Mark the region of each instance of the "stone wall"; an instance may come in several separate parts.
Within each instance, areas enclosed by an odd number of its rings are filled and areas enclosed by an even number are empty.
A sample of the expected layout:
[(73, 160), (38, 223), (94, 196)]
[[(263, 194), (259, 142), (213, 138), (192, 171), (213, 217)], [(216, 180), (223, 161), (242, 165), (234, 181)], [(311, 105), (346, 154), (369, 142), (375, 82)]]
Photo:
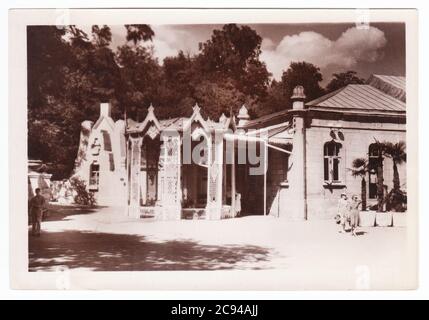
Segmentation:
[[(268, 161), (269, 165), (267, 176), (267, 209), (270, 215), (295, 220), (303, 216), (304, 209), (298, 202), (307, 204), (307, 219), (328, 219), (336, 215), (337, 202), (342, 192), (346, 192), (350, 196), (354, 194), (361, 196), (361, 179), (353, 177), (350, 170), (354, 159), (359, 158), (368, 158), (369, 145), (375, 142), (375, 140), (393, 142), (406, 141), (405, 124), (385, 123), (365, 123), (350, 121), (314, 119), (305, 131), (305, 160), (300, 155), (295, 147), (287, 161), (276, 151), (270, 150)], [(333, 140), (341, 144), (340, 161), (340, 182), (330, 184), (324, 181), (324, 144)], [(386, 157), (383, 162), (384, 174), (384, 183), (389, 191), (393, 188), (393, 162)], [(295, 162), (301, 160), (305, 161), (306, 190), (306, 200), (302, 200), (303, 189), (299, 186), (305, 179), (300, 167)], [(402, 189), (406, 189), (406, 164), (398, 166)], [(366, 176), (368, 205), (376, 204), (376, 199), (369, 199), (368, 176)], [(280, 182), (285, 175), (284, 171), (287, 165), (287, 181)], [(303, 134), (303, 132), (296, 130), (295, 135)]]
[[(357, 122), (335, 122), (336, 126), (341, 128), (333, 130), (336, 135), (343, 137), (334, 140), (342, 144), (340, 172), (341, 182), (336, 186), (328, 186), (324, 182), (323, 143), (333, 140), (331, 134), (332, 128), (330, 122), (322, 120), (316, 120), (306, 133), (306, 140), (307, 156), (306, 160), (307, 176), (307, 206), (308, 219), (323, 218), (332, 218), (336, 213), (336, 208), (338, 199), (341, 193), (345, 192), (350, 195), (357, 194), (360, 198), (361, 190), (361, 179), (352, 177), (350, 170), (353, 160), (357, 158), (368, 158), (368, 149), (370, 144), (374, 143), (375, 139), (383, 141), (397, 142), (401, 140), (406, 141), (405, 125), (395, 124), (383, 124), (379, 123), (375, 124), (365, 124)], [(384, 183), (390, 191), (393, 185), (393, 165), (391, 159), (384, 159)], [(406, 186), (406, 165), (402, 165), (398, 168), (401, 181), (401, 185)], [(375, 199), (371, 202), (375, 203)]]

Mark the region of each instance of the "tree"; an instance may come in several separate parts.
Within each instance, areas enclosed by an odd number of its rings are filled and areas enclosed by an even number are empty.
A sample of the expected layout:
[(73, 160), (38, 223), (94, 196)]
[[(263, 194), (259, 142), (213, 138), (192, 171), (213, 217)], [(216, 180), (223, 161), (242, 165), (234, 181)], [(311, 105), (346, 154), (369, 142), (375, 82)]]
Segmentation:
[(72, 55), (69, 44), (62, 39), (66, 33), (66, 29), (53, 26), (32, 26), (27, 28), (27, 79), (28, 101), (28, 110), (34, 110), (39, 109), (45, 106), (49, 98), (59, 93), (64, 85), (65, 81), (64, 74), (64, 68), (69, 67), (72, 61)]
[(74, 65), (73, 53), (70, 44), (63, 39), (67, 32), (67, 28), (58, 28), (54, 26), (32, 26), (27, 28), (27, 51), (28, 62), (27, 66), (28, 82), (28, 112), (27, 116), (28, 134), (28, 158), (41, 160), (45, 163), (49, 163), (48, 169), (56, 178), (58, 172), (68, 174), (73, 166), (67, 158), (69, 150), (69, 145), (64, 143), (69, 137), (69, 125), (63, 120), (64, 116), (71, 115), (72, 110), (65, 110), (65, 106), (62, 102), (65, 98), (64, 88), (67, 84), (67, 78), (66, 74)]
[(217, 81), (222, 81), (225, 77), (233, 80), (237, 89), (246, 94), (252, 96), (260, 96), (264, 94), (269, 83), (269, 78), (270, 74), (267, 70), (265, 64), (259, 60), (262, 39), (257, 32), (248, 26), (238, 26), (235, 24), (225, 24), (221, 30), (214, 30), (210, 39), (203, 43), (199, 43), (200, 53), (197, 55), (196, 60), (203, 74), (208, 74), (213, 79)]
[(388, 142), (384, 142), (384, 153), (388, 158), (392, 159), (393, 165), (393, 190), (400, 190), (400, 179), (398, 170), (398, 166), (407, 161), (406, 160), (406, 144), (403, 140), (399, 142), (395, 143)]
[(151, 52), (148, 48), (141, 46), (131, 47), (127, 45), (120, 46), (116, 54), (116, 58), (120, 67), (120, 73), (121, 83), (119, 92), (117, 97), (121, 105), (127, 112), (127, 116), (139, 121), (143, 120), (146, 114), (147, 107), (152, 103), (156, 106), (159, 106), (161, 102), (157, 93), (162, 83), (161, 68)]
[(366, 159), (362, 158), (356, 158), (352, 163), (351, 173), (353, 177), (360, 177), (361, 179), (361, 194), (362, 206), (362, 210), (365, 211), (367, 206), (367, 200), (366, 193), (367, 195), (366, 175), (368, 171), (368, 162)]
[(345, 71), (347, 72), (339, 73), (335, 73), (334, 72), (333, 77), (326, 87), (326, 89), (327, 93), (332, 92), (336, 90), (344, 87), (348, 85), (349, 84), (361, 84), (365, 83), (365, 80), (357, 76), (357, 72), (353, 71)]
[(109, 47), (111, 40), (111, 34), (109, 26), (92, 26), (92, 38), (83, 31), (75, 26), (67, 26), (63, 28), (49, 27), (32, 27), (28, 27), (28, 79), (29, 83), (28, 100), (28, 154), (29, 158), (39, 159), (50, 164), (49, 169), (55, 179), (60, 179), (68, 177), (73, 169), (79, 141), (80, 123), (87, 119), (95, 121), (98, 117), (99, 111), (99, 103), (103, 101), (110, 101), (116, 106), (117, 87), (120, 82), (119, 73), (119, 68), (115, 61), (113, 52)]
[(131, 41), (136, 45), (141, 41), (151, 41), (154, 35), (154, 32), (150, 26), (146, 24), (126, 24), (125, 27), (127, 32), (126, 39), (127, 41)]
[(102, 25), (104, 26), (100, 28), (98, 25), (93, 25), (92, 28), (92, 32), (95, 43), (96, 46), (101, 47), (106, 47), (111, 43), (112, 39), (112, 34), (110, 29), (111, 28), (106, 25)]
[(375, 152), (378, 156), (378, 161), (374, 162), (375, 168), (368, 168), (370, 169), (374, 169), (376, 170), (377, 180), (377, 212), (383, 212), (384, 198), (384, 181), (383, 164), (383, 160), (385, 153), (385, 144), (375, 139), (375, 142), (373, 152)]
[(123, 112), (126, 112), (128, 116), (137, 120), (143, 119), (146, 113), (147, 108), (150, 104), (159, 105), (159, 101), (157, 93), (158, 88), (162, 85), (161, 72), (161, 68), (157, 60), (153, 56), (153, 51), (149, 48), (140, 45), (140, 41), (151, 41), (154, 33), (149, 25), (125, 25), (127, 32), (126, 41), (132, 41), (131, 45), (128, 43), (122, 46), (118, 47), (115, 55), (116, 61), (120, 69), (120, 82), (116, 95)]
[(204, 79), (202, 72), (199, 72), (195, 59), (188, 54), (185, 54), (180, 50), (177, 56), (165, 58), (162, 68), (164, 82), (160, 94), (163, 106), (160, 115), (161, 116), (169, 115), (170, 116), (182, 116), (186, 114), (196, 102), (195, 95), (196, 88)]
[(195, 99), (201, 107), (204, 116), (209, 117), (213, 120), (217, 120), (222, 113), (229, 115), (231, 109), (236, 114), (239, 108), (245, 103), (250, 109), (252, 105), (251, 98), (247, 96), (236, 88), (232, 80), (230, 79), (226, 79), (221, 83), (213, 82), (206, 80), (199, 84), (195, 89)]
[(323, 78), (319, 68), (314, 65), (310, 63), (304, 62), (292, 62), (287, 70), (283, 73), (281, 81), (284, 90), (284, 94), (287, 99), (286, 103), (286, 107), (290, 109), (292, 105), (290, 97), (292, 96), (293, 90), (296, 86), (301, 85), (304, 87), (304, 91), (306, 96), (306, 101), (310, 101), (319, 97), (324, 94), (324, 89), (319, 85)]

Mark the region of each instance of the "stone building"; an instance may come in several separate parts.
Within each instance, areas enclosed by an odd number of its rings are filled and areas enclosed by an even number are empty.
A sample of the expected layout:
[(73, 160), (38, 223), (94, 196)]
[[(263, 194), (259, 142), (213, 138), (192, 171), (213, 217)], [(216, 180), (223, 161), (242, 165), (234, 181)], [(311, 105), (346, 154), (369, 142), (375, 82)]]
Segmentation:
[[(326, 218), (332, 217), (336, 212), (337, 201), (342, 192), (360, 195), (361, 181), (350, 174), (353, 159), (365, 157), (371, 162), (375, 157), (373, 145), (376, 141), (406, 141), (405, 79), (400, 77), (372, 75), (366, 84), (350, 85), (305, 104), (305, 93), (301, 86), (296, 87), (292, 96), (293, 108), (251, 120), (244, 105), (236, 116), (228, 117), (222, 115), (217, 122), (202, 118), (199, 106), (194, 106), (192, 117), (157, 120), (155, 109), (151, 106), (144, 121), (139, 123), (129, 119), (125, 127), (122, 121), (113, 122), (108, 111), (108, 105), (102, 105), (100, 118), (92, 128), (80, 141), (88, 140), (87, 146), (81, 142), (82, 150), (86, 150), (86, 159), (79, 165), (81, 176), (88, 178), (90, 190), (100, 193), (98, 197), (103, 203), (120, 204), (126, 206), (128, 215), (137, 218), (152, 217), (163, 219), (201, 218), (210, 219), (219, 219), (251, 214), (270, 215), (295, 220)], [(370, 171), (367, 178), (368, 201), (376, 203), (376, 174)], [(393, 177), (391, 160), (386, 158), (383, 162), (384, 178), (387, 189), (391, 189)], [(406, 168), (403, 164), (399, 169), (402, 187), (406, 191)]]
[(126, 197), (126, 187), (127, 183), (126, 179), (125, 154), (125, 139), (124, 130), (125, 124), (123, 120), (114, 121), (111, 117), (111, 106), (107, 103), (101, 103), (100, 108), (100, 115), (95, 124), (91, 121), (84, 121), (81, 126), (80, 142), (77, 157), (75, 163), (75, 175), (79, 177), (86, 182), (88, 190), (94, 192), (98, 205), (124, 206)]
[[(350, 169), (355, 158), (366, 158), (370, 161), (376, 160), (378, 155), (374, 153), (374, 142), (379, 141), (397, 142), (406, 140), (405, 78), (400, 77), (372, 75), (366, 84), (352, 84), (304, 104), (305, 95), (301, 86), (295, 89), (293, 99), (293, 109), (280, 112), (247, 122), (243, 127), (247, 130), (254, 128), (261, 130), (268, 130), (269, 141), (282, 134), (283, 144), (289, 144), (292, 152), (289, 156), (280, 154), (277, 150), (270, 148), (268, 152), (268, 161), (266, 206), (265, 211), (275, 216), (297, 219), (327, 218), (335, 215), (338, 198), (343, 193), (361, 195), (361, 180), (352, 176)], [(383, 161), (384, 180), (387, 190), (393, 187), (393, 162), (386, 157)], [(370, 204), (376, 202), (376, 172), (369, 172), (367, 179), (367, 196)], [(402, 188), (406, 191), (406, 164), (399, 166)], [(276, 132), (278, 125), (285, 125), (285, 130), (279, 133)], [(263, 199), (253, 199), (253, 201), (262, 203)], [(274, 144), (281, 141), (273, 141)]]

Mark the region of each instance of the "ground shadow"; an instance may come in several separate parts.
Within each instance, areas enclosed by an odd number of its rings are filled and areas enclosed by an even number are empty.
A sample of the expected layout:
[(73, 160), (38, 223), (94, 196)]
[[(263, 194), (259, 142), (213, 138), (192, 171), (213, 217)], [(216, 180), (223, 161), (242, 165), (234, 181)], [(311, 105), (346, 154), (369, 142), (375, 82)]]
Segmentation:
[(361, 236), (366, 234), (368, 232), (362, 231), (357, 231), (356, 234), (357, 236)]
[(64, 265), (70, 268), (85, 268), (95, 271), (134, 271), (157, 270), (215, 270), (238, 269), (254, 269), (262, 268), (254, 263), (269, 261), (270, 250), (262, 247), (249, 245), (203, 245), (196, 242), (186, 240), (182, 241), (176, 240), (160, 242), (148, 241), (144, 236), (74, 231), (65, 231), (61, 232), (45, 232), (39, 237), (29, 237), (29, 271), (46, 270), (53, 270), (55, 266)]
[[(46, 214), (44, 214), (43, 221), (65, 221), (70, 220), (69, 216), (81, 215), (85, 215), (95, 213), (99, 211), (103, 207), (99, 206), (90, 206), (68, 205), (48, 205)], [(31, 218), (29, 214), (28, 224), (31, 224)]]

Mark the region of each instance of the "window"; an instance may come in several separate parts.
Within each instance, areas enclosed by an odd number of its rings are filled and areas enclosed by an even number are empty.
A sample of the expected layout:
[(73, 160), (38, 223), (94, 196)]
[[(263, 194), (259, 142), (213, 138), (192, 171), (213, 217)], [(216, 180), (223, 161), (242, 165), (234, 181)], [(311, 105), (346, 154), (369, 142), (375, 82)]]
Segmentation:
[(341, 159), (340, 152), (342, 145), (334, 141), (331, 141), (324, 144), (324, 180), (327, 182), (341, 182)]
[(100, 173), (99, 164), (97, 163), (92, 163), (90, 166), (89, 188), (91, 190), (98, 190), (99, 182), (99, 171)]
[(112, 147), (110, 135), (107, 131), (103, 130), (101, 130), (102, 136), (103, 134), (104, 150), (107, 151), (112, 151)]
[(369, 151), (368, 153), (369, 157), (368, 161), (368, 165), (369, 171), (368, 169), (369, 179), (368, 177), (369, 185), (369, 199), (376, 199), (377, 197), (377, 169), (380, 164), (381, 166), (380, 160), (382, 163), (383, 159), (382, 155), (380, 155), (380, 151), (376, 143), (374, 143), (369, 146)]
[(115, 171), (115, 169), (114, 158), (113, 153), (110, 152), (109, 155), (109, 167), (110, 171)]

